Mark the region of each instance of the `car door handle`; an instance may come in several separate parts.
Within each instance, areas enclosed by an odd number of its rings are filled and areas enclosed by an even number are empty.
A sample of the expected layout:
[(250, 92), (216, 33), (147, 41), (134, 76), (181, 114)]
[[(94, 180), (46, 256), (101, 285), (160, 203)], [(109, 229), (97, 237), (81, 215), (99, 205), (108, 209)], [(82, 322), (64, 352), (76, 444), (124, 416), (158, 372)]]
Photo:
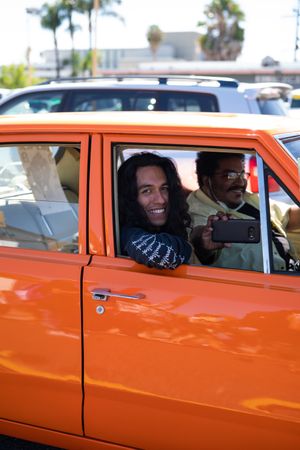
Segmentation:
[(113, 293), (108, 289), (96, 289), (92, 291), (92, 297), (95, 301), (96, 300), (106, 301), (108, 297), (116, 297), (133, 300), (139, 300), (145, 298), (145, 294), (138, 293), (135, 295), (129, 295), (118, 293)]

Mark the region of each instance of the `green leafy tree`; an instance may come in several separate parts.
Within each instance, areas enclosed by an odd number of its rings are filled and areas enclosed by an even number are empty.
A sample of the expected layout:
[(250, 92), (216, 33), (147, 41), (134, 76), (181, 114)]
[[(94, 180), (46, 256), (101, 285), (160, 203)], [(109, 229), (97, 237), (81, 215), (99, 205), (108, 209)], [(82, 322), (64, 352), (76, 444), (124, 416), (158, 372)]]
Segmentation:
[(157, 52), (160, 45), (163, 37), (163, 33), (157, 25), (151, 25), (148, 30), (147, 35), (147, 39), (149, 43), (150, 47), (153, 57), (154, 61), (156, 58)]
[(21, 88), (29, 85), (33, 83), (37, 83), (42, 80), (40, 80), (37, 78), (32, 78), (32, 76), (29, 76), (26, 66), (23, 64), (18, 65), (14, 65), (2, 66), (0, 72), (0, 86), (4, 88), (12, 89)]
[(82, 60), (81, 63), (81, 70), (83, 74), (87, 73), (91, 73), (92, 67), (93, 55), (92, 50), (89, 50), (85, 55)]
[(57, 33), (58, 28), (60, 27), (66, 16), (65, 11), (60, 1), (56, 1), (53, 5), (46, 3), (42, 6), (40, 14), (41, 16), (41, 26), (46, 29), (50, 30), (53, 34), (55, 54), (56, 68), (56, 72), (57, 78), (60, 78), (60, 65), (58, 48)]
[(68, 68), (71, 64), (72, 70), (71, 77), (76, 77), (80, 75), (83, 70), (83, 66), (85, 57), (81, 57), (79, 52), (74, 50), (71, 55), (71, 58), (67, 58), (63, 59), (62, 64), (63, 67)]
[(205, 6), (204, 14), (208, 20), (197, 23), (201, 30), (200, 43), (202, 50), (205, 55), (205, 59), (210, 60), (235, 60), (240, 55), (244, 39), (244, 30), (239, 23), (245, 20), (245, 15), (236, 2), (232, 0), (212, 0), (211, 4)]

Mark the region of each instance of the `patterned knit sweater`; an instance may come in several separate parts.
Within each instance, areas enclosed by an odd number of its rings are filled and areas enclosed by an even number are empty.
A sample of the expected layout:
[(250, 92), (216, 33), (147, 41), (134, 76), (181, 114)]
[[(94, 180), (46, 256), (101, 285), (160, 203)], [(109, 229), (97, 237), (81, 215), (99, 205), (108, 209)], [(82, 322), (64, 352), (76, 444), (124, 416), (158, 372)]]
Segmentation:
[(123, 227), (121, 231), (121, 241), (122, 253), (129, 256), (139, 263), (151, 267), (162, 269), (176, 269), (180, 264), (188, 263), (191, 256), (192, 249), (190, 244), (183, 238), (178, 236), (167, 233), (152, 233), (148, 232), (143, 229), (134, 227)]

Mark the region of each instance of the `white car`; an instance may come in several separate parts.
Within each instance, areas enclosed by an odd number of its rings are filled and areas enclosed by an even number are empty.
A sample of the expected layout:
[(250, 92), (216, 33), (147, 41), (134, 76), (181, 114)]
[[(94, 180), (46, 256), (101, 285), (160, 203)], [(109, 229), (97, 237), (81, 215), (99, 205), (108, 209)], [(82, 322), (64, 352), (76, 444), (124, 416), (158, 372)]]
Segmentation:
[(283, 83), (239, 83), (236, 79), (212, 77), (163, 75), (131, 75), (117, 75), (92, 78), (69, 78), (50, 80), (42, 84), (18, 90), (0, 102), (0, 114), (8, 114), (77, 111), (99, 111), (103, 110), (124, 111), (136, 110), (141, 111), (173, 111), (243, 113), (287, 115), (283, 100), (292, 89), (291, 85)]
[(8, 95), (12, 92), (10, 89), (2, 88), (0, 88), (0, 99), (1, 99)]
[(300, 90), (299, 88), (291, 91), (289, 99), (289, 115), (292, 117), (300, 117)]

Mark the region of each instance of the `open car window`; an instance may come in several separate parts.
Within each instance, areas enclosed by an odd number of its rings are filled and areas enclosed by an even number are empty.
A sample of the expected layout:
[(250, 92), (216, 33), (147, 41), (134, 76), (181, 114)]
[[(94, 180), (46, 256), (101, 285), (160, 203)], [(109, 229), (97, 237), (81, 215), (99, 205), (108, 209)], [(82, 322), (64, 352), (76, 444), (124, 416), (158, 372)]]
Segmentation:
[[(199, 152), (216, 152), (229, 153), (233, 155), (244, 154), (245, 170), (250, 175), (247, 182), (247, 194), (252, 206), (252, 210), (240, 210), (235, 218), (258, 220), (260, 227), (264, 221), (264, 226), (270, 230), (274, 229), (276, 221), (286, 241), (290, 239), (289, 245), (296, 250), (294, 257), (296, 262), (299, 258), (299, 243), (300, 229), (288, 234), (286, 230), (290, 207), (299, 207), (284, 187), (269, 174), (262, 185), (259, 179), (259, 174), (257, 166), (257, 156), (254, 149), (244, 149), (205, 147), (191, 147), (152, 145), (123, 145), (115, 146), (115, 173), (122, 162), (137, 152), (143, 152), (148, 151), (157, 153), (170, 158), (174, 161), (186, 192), (187, 197), (199, 188), (197, 180), (195, 161)], [(268, 242), (264, 250), (262, 239), (255, 243), (247, 242), (232, 243), (231, 250), (223, 249), (219, 258), (210, 265), (210, 267), (219, 267), (231, 269), (248, 270), (262, 272), (266, 270), (264, 260), (267, 256), (272, 272), (289, 273), (289, 267), (282, 258), (280, 245), (275, 244), (276, 240), (274, 233), (268, 232)], [(121, 257), (119, 237), (119, 226), (116, 219), (116, 242), (117, 252)], [(115, 182), (115, 217), (118, 218), (117, 186)], [(264, 203), (268, 204), (267, 215), (260, 216), (260, 209)], [(191, 264), (202, 265), (198, 258), (191, 259)], [(206, 224), (202, 216), (202, 224)], [(265, 229), (261, 228), (261, 236)], [(267, 171), (267, 165), (264, 170)]]

